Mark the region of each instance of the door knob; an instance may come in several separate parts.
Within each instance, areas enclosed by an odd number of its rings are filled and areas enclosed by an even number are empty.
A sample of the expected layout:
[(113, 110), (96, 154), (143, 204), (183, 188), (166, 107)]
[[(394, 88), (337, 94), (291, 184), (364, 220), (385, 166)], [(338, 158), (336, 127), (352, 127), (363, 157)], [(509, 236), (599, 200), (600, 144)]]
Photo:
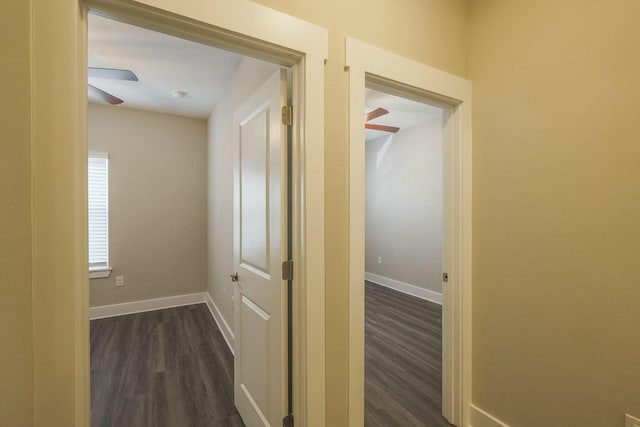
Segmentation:
[(238, 280), (238, 272), (234, 272), (234, 273), (230, 275), (231, 281), (233, 282), (237, 282)]

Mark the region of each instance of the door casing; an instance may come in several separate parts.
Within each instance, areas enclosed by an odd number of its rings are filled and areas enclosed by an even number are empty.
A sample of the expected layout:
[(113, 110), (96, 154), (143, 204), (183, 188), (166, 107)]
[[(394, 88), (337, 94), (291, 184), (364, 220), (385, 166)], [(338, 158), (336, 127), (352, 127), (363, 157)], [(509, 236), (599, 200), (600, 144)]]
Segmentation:
[(443, 157), (443, 265), (450, 278), (443, 291), (443, 415), (456, 426), (468, 425), (471, 400), (471, 85), (469, 81), (351, 38), (346, 38), (346, 64), (349, 74), (349, 163), (350, 176), (349, 191), (349, 338), (349, 427), (361, 427), (364, 423), (364, 314), (365, 192), (365, 145), (364, 123), (365, 87), (419, 100), (428, 100), (447, 109), (449, 113), (445, 118)]
[[(57, 371), (41, 383), (36, 376), (35, 417), (39, 422), (57, 415), (54, 419), (73, 419), (73, 425), (80, 427), (90, 424), (89, 378), (89, 343), (86, 190), (87, 186), (86, 83), (87, 52), (86, 47), (87, 13), (91, 11), (115, 19), (291, 67), (293, 76), (294, 124), (292, 130), (292, 257), (295, 263), (293, 302), (293, 353), (294, 413), (301, 425), (325, 426), (325, 412), (324, 284), (324, 66), (328, 53), (328, 30), (249, 1), (225, 0), (187, 0), (179, 1), (151, 0), (87, 0), (72, 4), (39, 6), (32, 21), (36, 35), (34, 51), (37, 64), (32, 67), (32, 79), (38, 88), (31, 94), (32, 104), (36, 106), (32, 122), (34, 163), (32, 167), (34, 236), (33, 285), (38, 295), (52, 294), (54, 298), (38, 298), (34, 308), (36, 343), (34, 357), (37, 372), (44, 370), (45, 360), (58, 360)], [(49, 319), (53, 313), (56, 321), (48, 321), (49, 325), (70, 328), (54, 331), (69, 338), (63, 342), (50, 339), (38, 339), (39, 331), (46, 332), (40, 319)], [(75, 24), (73, 29), (57, 37), (55, 24), (45, 23), (45, 16), (64, 18), (57, 25)], [(72, 71), (60, 78), (50, 78), (44, 71), (59, 68)], [(47, 114), (62, 109), (72, 112), (62, 120), (53, 120), (60, 114)], [(70, 217), (74, 219), (73, 232), (66, 233)], [(56, 153), (52, 162), (39, 161), (51, 153)], [(57, 150), (55, 145), (63, 141), (64, 151)], [(73, 390), (73, 393), (53, 393), (54, 390)], [(61, 359), (58, 354), (73, 355)]]

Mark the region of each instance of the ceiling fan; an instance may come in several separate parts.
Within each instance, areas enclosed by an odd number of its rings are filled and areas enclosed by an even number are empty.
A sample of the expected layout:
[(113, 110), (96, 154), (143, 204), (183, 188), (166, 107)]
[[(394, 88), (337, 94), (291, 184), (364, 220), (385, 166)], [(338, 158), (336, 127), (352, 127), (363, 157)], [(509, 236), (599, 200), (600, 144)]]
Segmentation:
[[(401, 129), (398, 127), (366, 123), (364, 124), (366, 129), (382, 131), (394, 133), (398, 132)], [(390, 112), (383, 108), (378, 108), (366, 114), (365, 122), (368, 122), (372, 120), (387, 114)]]
[[(88, 78), (98, 78), (119, 80), (132, 81), (138, 81), (138, 77), (130, 70), (93, 67), (88, 67)], [(118, 98), (113, 95), (90, 84), (88, 84), (88, 93), (103, 100), (111, 105), (115, 105), (123, 103), (122, 99)]]

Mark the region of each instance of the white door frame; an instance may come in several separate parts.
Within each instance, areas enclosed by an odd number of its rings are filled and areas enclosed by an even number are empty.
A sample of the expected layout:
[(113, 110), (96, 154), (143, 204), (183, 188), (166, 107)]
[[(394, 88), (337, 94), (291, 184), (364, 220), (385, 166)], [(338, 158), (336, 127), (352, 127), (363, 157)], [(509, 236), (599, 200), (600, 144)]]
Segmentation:
[(349, 163), (350, 167), (349, 184), (349, 376), (349, 427), (361, 427), (364, 422), (364, 309), (365, 195), (365, 140), (364, 125), (365, 85), (404, 96), (430, 100), (448, 108), (449, 112), (445, 126), (444, 165), (444, 210), (443, 215), (444, 229), (449, 231), (443, 242), (443, 261), (449, 275), (449, 282), (445, 285), (443, 308), (443, 390), (449, 389), (449, 393), (443, 393), (443, 412), (452, 423), (462, 426), (469, 422), (469, 409), (471, 401), (471, 159), (471, 85), (469, 81), (351, 38), (347, 37), (345, 64), (349, 73)]
[[(73, 399), (74, 425), (78, 427), (89, 425), (89, 370), (87, 234), (86, 190), (87, 186), (86, 83), (87, 57), (86, 44), (87, 14), (89, 10), (123, 21), (292, 67), (294, 116), (292, 166), (292, 239), (294, 268), (293, 319), (293, 353), (294, 415), (299, 426), (325, 426), (324, 220), (324, 66), (328, 53), (328, 31), (323, 28), (246, 0), (79, 0), (78, 3), (51, 4), (50, 9), (60, 18), (59, 25), (76, 24), (70, 31), (60, 30), (45, 19), (48, 5), (39, 2), (38, 13), (32, 22), (37, 38), (36, 53), (37, 65), (32, 68), (32, 79), (37, 82), (38, 90), (32, 93), (32, 104), (38, 106), (33, 119), (33, 157), (39, 160), (60, 152), (51, 162), (35, 161), (32, 167), (34, 194), (33, 220), (37, 227), (32, 240), (37, 253), (33, 262), (35, 289), (47, 289), (61, 298), (39, 299), (33, 318), (43, 318), (52, 312), (61, 318), (54, 324), (63, 325), (61, 306), (75, 308), (69, 311), (69, 323), (74, 329), (55, 331), (60, 335), (72, 336), (74, 358), (67, 358), (59, 372), (75, 374), (56, 377), (58, 390), (64, 385), (76, 391), (74, 395), (66, 394), (59, 399)], [(58, 360), (66, 341), (43, 341), (38, 344), (36, 358)], [(45, 420), (56, 398), (44, 388), (38, 391), (38, 416)], [(51, 78), (46, 70), (61, 69), (71, 71), (59, 79)], [(63, 121), (50, 119), (62, 108), (69, 112)], [(69, 211), (74, 219), (73, 232), (64, 233), (69, 227)], [(59, 179), (60, 171), (69, 171), (70, 179)], [(72, 263), (66, 256), (69, 247), (74, 248)], [(51, 235), (58, 237), (52, 245)]]

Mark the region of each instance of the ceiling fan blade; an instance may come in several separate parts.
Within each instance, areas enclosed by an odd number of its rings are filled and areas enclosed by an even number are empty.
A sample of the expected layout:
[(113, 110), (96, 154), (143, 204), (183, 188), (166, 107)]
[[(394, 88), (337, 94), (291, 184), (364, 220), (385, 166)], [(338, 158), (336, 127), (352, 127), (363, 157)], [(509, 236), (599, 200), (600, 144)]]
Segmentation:
[(89, 94), (93, 95), (99, 98), (112, 105), (115, 105), (123, 103), (123, 100), (120, 99), (96, 87), (89, 84), (88, 89)]
[(390, 126), (371, 124), (365, 124), (366, 129), (382, 131), (394, 133), (398, 132), (401, 128)]
[(366, 120), (364, 121), (369, 121), (389, 113), (389, 111), (383, 108), (378, 108), (366, 114)]
[(130, 70), (118, 69), (114, 69), (94, 67), (88, 67), (88, 78), (100, 78), (120, 80), (134, 81), (138, 81), (138, 77)]

